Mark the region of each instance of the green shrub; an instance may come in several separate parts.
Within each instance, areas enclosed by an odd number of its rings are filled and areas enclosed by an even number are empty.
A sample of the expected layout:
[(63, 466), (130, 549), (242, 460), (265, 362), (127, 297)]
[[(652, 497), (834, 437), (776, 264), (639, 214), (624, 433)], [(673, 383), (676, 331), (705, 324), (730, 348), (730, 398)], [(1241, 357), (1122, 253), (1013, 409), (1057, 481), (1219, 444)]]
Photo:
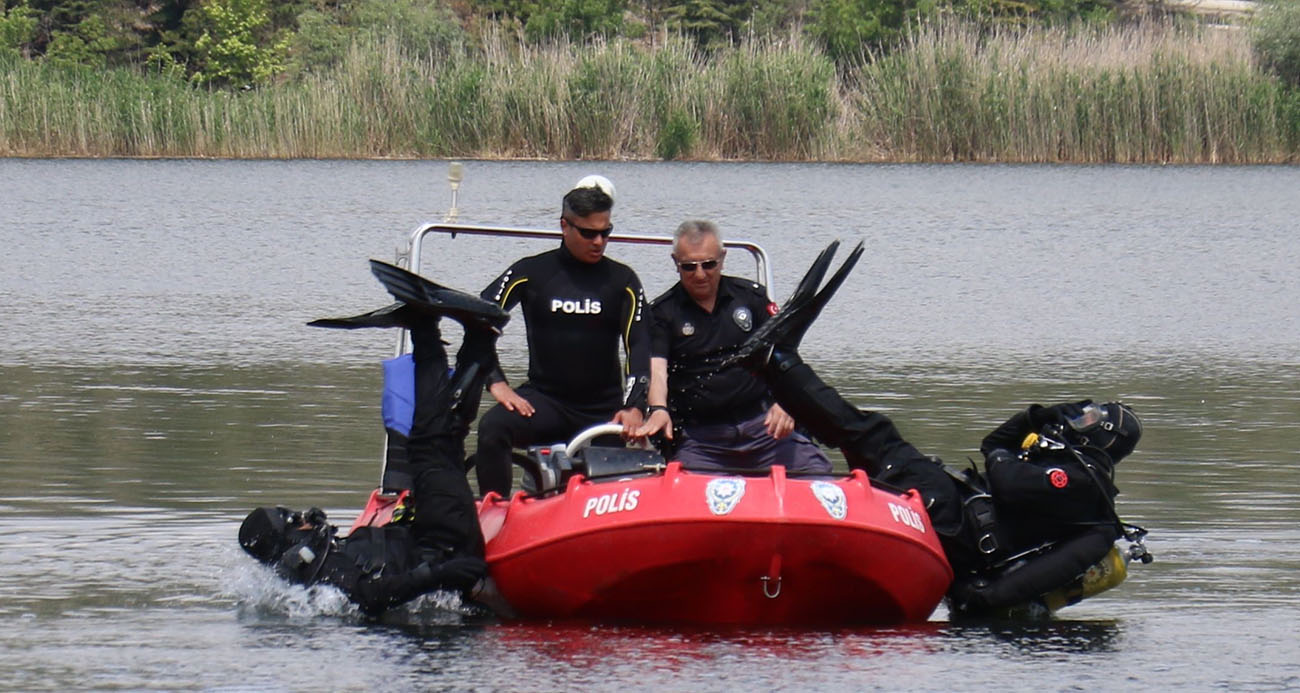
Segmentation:
[(700, 127), (698, 121), (684, 110), (679, 108), (673, 110), (661, 128), (656, 145), (656, 153), (659, 158), (666, 160), (672, 160), (689, 155), (699, 136)]
[(1253, 46), (1256, 57), (1262, 68), (1276, 75), (1285, 82), (1293, 86), (1300, 87), (1300, 0), (1265, 0), (1258, 14), (1254, 28)]

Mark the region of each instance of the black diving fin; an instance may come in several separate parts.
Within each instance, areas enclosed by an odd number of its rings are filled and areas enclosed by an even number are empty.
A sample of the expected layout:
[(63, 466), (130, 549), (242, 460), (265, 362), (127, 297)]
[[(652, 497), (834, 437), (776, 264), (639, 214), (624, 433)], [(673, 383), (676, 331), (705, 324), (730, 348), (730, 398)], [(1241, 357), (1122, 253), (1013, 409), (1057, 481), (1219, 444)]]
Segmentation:
[(782, 312), (792, 311), (814, 299), (816, 292), (838, 249), (840, 242), (836, 239), (820, 252), (787, 300), (782, 308)]
[(509, 319), (509, 314), (496, 304), (468, 293), (442, 286), (414, 273), (386, 262), (371, 259), (371, 271), (390, 294), (411, 308), (422, 313), (452, 318), (467, 327), (480, 326), (499, 333)]
[(314, 320), (306, 324), (310, 326), (343, 329), (402, 327), (410, 327), (416, 322), (422, 319), (411, 307), (402, 302), (396, 302), (388, 306), (355, 316), (336, 318), (326, 318)]
[(838, 245), (837, 240), (819, 255), (784, 308), (760, 327), (752, 336), (724, 361), (723, 366), (739, 362), (759, 366), (767, 362), (774, 348), (790, 351), (796, 350), (804, 334), (839, 288), (864, 252), (864, 244), (859, 241), (844, 262), (820, 290), (815, 290), (829, 264)]

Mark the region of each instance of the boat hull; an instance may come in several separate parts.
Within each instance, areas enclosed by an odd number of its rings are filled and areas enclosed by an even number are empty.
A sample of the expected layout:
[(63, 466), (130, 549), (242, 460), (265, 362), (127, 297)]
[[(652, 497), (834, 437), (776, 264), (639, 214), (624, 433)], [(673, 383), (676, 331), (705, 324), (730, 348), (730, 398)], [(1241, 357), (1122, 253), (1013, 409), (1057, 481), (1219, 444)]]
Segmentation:
[(952, 574), (917, 493), (899, 494), (873, 487), (861, 471), (847, 477), (808, 480), (787, 478), (781, 466), (760, 478), (689, 472), (672, 462), (662, 474), (596, 482), (574, 476), (561, 494), (544, 497), (515, 496), (508, 501), (491, 494), (480, 504), (480, 519), (487, 542), (487, 559), (499, 591), (521, 617), (655, 623), (773, 625), (885, 624), (925, 620), (951, 583)]

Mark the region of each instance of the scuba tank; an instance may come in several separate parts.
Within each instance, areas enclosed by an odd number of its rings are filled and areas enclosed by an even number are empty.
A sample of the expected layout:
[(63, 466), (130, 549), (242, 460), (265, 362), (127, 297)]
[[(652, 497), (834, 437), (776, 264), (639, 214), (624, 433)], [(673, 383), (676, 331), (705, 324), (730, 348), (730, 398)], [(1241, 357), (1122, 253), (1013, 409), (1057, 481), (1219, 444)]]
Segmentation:
[(1117, 586), (1125, 580), (1127, 575), (1128, 554), (1121, 552), (1117, 546), (1112, 546), (1109, 552), (1099, 561), (1086, 569), (1084, 573), (1072, 581), (1043, 595), (1038, 598), (1050, 613), (1066, 606), (1076, 604), (1084, 599), (1095, 595)]

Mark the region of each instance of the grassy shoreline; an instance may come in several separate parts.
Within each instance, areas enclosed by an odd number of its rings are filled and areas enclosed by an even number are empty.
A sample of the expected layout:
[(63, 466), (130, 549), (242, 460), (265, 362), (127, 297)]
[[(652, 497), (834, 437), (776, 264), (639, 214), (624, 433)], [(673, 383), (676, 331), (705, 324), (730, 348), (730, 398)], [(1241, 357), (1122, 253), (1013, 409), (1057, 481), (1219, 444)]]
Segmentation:
[(1300, 161), (1300, 92), (1286, 87), (1254, 65), (1245, 33), (1153, 25), (1099, 29), (1046, 29), (988, 34), (958, 23), (920, 28), (896, 53), (862, 67), (841, 71), (822, 53), (801, 43), (752, 43), (703, 56), (679, 40), (649, 48), (625, 42), (527, 47), (490, 39), (480, 49), (439, 56), (411, 56), (391, 43), (354, 44), (337, 69), (245, 93), (196, 89), (173, 77), (122, 70), (65, 69), (14, 59), (0, 60), (0, 157), (297, 158), (424, 158), (874, 162), (1293, 163)]

